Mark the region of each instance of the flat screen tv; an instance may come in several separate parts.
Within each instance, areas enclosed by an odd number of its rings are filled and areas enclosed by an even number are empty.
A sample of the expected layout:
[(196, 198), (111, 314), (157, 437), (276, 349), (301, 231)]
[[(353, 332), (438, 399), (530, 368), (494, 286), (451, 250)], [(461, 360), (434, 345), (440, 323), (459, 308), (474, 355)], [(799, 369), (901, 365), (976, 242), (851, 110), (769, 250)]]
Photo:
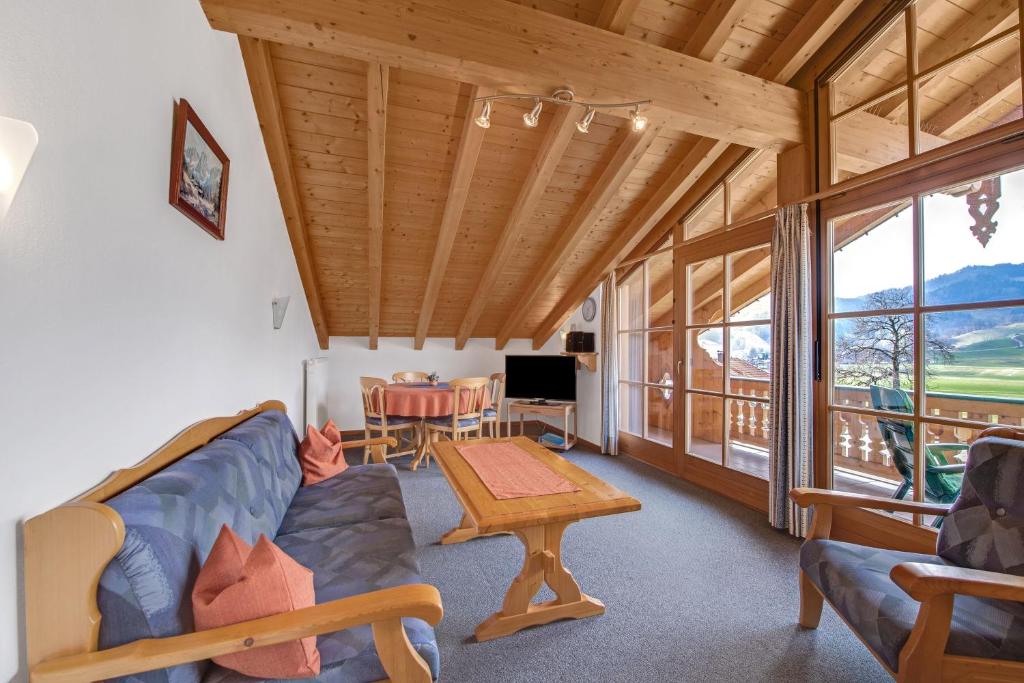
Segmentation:
[(550, 401), (576, 401), (576, 361), (574, 357), (557, 355), (505, 355), (506, 397), (516, 399), (542, 399)]

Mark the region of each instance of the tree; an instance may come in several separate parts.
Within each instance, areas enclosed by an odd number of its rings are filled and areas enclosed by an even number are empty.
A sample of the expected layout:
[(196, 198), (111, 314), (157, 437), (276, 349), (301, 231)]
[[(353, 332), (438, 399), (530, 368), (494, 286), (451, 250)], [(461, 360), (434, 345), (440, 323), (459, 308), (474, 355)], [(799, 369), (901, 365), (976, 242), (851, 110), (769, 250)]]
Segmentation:
[[(914, 346), (913, 315), (901, 313), (852, 318), (852, 330), (838, 337), (835, 351), (837, 384), (864, 386), (875, 384), (899, 389), (913, 386)], [(867, 295), (866, 307), (870, 310), (890, 310), (911, 308), (913, 303), (910, 291), (906, 289), (887, 289)], [(929, 363), (949, 363), (953, 356), (953, 346), (947, 341), (929, 334), (926, 329), (925, 350), (925, 372), (929, 374)]]

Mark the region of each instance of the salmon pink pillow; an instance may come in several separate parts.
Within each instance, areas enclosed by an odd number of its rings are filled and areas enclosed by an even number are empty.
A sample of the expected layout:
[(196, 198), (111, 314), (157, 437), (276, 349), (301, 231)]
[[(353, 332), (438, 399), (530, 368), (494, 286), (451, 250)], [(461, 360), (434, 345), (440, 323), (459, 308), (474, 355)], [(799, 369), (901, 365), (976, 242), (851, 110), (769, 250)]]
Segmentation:
[[(344, 471), (347, 467), (342, 450), (340, 431), (330, 420), (321, 432), (308, 424), (306, 437), (300, 445), (298, 455), (303, 474), (303, 485), (308, 486), (332, 477)], [(337, 440), (332, 439), (336, 436)]]
[[(315, 602), (313, 572), (299, 564), (263, 535), (252, 548), (227, 525), (223, 525), (207, 559), (201, 568), (192, 592), (193, 613), (196, 631), (201, 631), (313, 606)], [(216, 657), (214, 663), (249, 676), (263, 679), (306, 678), (318, 676), (320, 669), (320, 658), (315, 635), (303, 639)]]

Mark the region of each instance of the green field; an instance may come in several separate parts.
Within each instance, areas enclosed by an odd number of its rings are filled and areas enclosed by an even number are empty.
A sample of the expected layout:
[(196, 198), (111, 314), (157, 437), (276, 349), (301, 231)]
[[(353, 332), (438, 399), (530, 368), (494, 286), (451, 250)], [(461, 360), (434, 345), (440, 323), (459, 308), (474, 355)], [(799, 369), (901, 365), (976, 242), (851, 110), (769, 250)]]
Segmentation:
[(984, 396), (993, 396), (1024, 399), (1024, 347), (1019, 346), (1013, 339), (1005, 337), (978, 342), (956, 350), (953, 363), (945, 365), (928, 365), (927, 391)]

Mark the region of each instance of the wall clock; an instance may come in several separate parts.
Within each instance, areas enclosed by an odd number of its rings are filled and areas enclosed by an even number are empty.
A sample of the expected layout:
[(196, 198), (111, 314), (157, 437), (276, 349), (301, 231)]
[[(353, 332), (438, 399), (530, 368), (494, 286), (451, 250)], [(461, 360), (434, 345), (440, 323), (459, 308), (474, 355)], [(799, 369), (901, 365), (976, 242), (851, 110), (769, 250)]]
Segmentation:
[(582, 305), (582, 314), (585, 321), (589, 322), (593, 321), (596, 315), (596, 309), (597, 307), (596, 302), (593, 297), (588, 297)]

